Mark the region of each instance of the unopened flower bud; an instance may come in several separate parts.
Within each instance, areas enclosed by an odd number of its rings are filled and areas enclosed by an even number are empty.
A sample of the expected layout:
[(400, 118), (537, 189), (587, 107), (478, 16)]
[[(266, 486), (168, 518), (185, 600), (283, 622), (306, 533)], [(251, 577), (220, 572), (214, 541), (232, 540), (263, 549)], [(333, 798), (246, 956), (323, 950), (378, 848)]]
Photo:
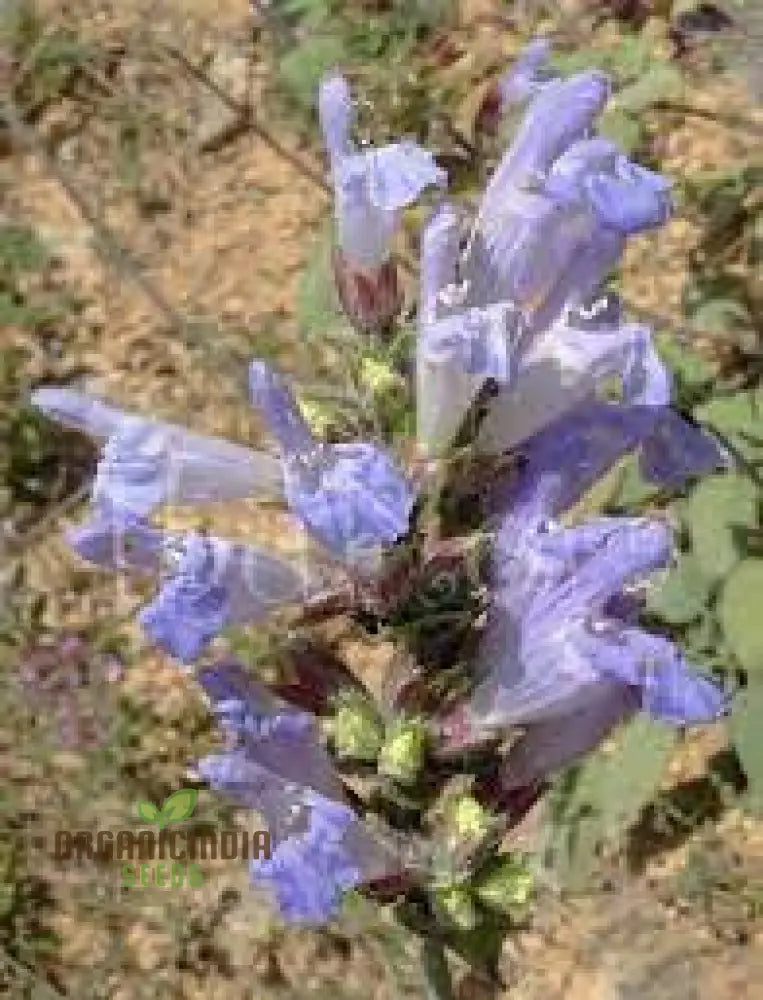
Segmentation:
[(330, 723), (330, 733), (333, 740), (336, 754), (340, 758), (368, 762), (375, 762), (381, 747), (383, 734), (382, 727), (372, 706), (364, 699), (354, 694), (345, 694), (339, 699), (335, 715)]
[(378, 769), (380, 773), (404, 784), (413, 784), (421, 772), (426, 757), (428, 741), (428, 732), (424, 721), (420, 719), (404, 719), (396, 722), (389, 729), (379, 758)]
[(452, 885), (435, 889), (432, 894), (435, 912), (447, 921), (463, 931), (475, 929), (479, 918), (477, 909), (473, 898), (468, 888), (460, 885)]
[(389, 363), (367, 357), (362, 360), (360, 378), (363, 385), (375, 396), (384, 396), (405, 390), (405, 382)]
[(505, 913), (514, 913), (526, 907), (530, 899), (534, 884), (533, 876), (525, 861), (512, 856), (505, 856), (497, 859), (477, 880), (475, 887), (476, 895), (483, 904), (492, 909)]
[(456, 846), (465, 842), (477, 842), (486, 836), (490, 832), (491, 824), (491, 815), (472, 795), (463, 795), (449, 803), (446, 813), (446, 821)]
[(368, 271), (351, 264), (341, 250), (335, 248), (333, 258), (335, 279), (338, 296), (343, 309), (355, 328), (361, 332), (382, 329), (396, 316), (402, 306), (402, 293), (399, 287), (396, 264), (390, 257), (376, 269)]

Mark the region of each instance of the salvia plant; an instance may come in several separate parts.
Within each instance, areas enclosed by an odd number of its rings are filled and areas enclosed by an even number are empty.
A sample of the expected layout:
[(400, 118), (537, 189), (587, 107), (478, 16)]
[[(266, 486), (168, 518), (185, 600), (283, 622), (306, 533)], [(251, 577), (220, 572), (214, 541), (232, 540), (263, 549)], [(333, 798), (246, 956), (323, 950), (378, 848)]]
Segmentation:
[[(640, 625), (646, 580), (673, 561), (674, 537), (666, 516), (581, 516), (581, 500), (626, 455), (636, 456), (643, 478), (669, 491), (732, 461), (714, 437), (671, 407), (671, 380), (646, 327), (629, 321), (605, 281), (619, 263), (628, 236), (662, 225), (672, 211), (669, 183), (595, 132), (611, 83), (599, 70), (559, 78), (546, 69), (547, 41), (535, 41), (499, 86), (504, 113), (521, 111), (520, 122), (472, 217), (446, 199), (447, 177), (429, 152), (406, 140), (379, 148), (356, 143), (354, 106), (347, 81), (336, 72), (321, 82), (318, 106), (334, 194), (336, 296), (353, 331), (341, 344), (349, 370), (365, 372), (364, 439), (319, 430), (283, 375), (259, 358), (248, 367), (251, 401), (272, 435), (274, 450), (255, 450), (132, 413), (63, 387), (40, 387), (32, 400), (46, 415), (103, 441), (88, 519), (69, 533), (76, 554), (99, 567), (156, 580), (156, 593), (138, 614), (148, 638), (195, 673), (229, 741), (197, 766), (206, 782), (267, 820), (274, 846), (271, 858), (251, 862), (252, 880), (267, 887), (286, 921), (331, 920), (349, 890), (384, 901), (431, 940), (452, 940), (518, 919), (530, 900), (533, 867), (527, 857), (498, 849), (559, 772), (593, 752), (621, 724), (636, 717), (674, 728), (713, 723), (728, 711), (728, 693), (692, 667), (674, 642)], [(377, 686), (303, 645), (288, 683), (269, 682), (241, 661), (217, 659), (209, 644), (230, 628), (260, 626), (279, 609), (295, 608), (308, 633), (338, 614), (393, 646), (386, 679)], [(284, 507), (306, 545), (300, 560), (202, 530), (170, 530), (160, 509), (254, 497)], [(425, 195), (435, 201), (420, 237), (420, 294), (412, 331), (392, 246), (404, 210)]]

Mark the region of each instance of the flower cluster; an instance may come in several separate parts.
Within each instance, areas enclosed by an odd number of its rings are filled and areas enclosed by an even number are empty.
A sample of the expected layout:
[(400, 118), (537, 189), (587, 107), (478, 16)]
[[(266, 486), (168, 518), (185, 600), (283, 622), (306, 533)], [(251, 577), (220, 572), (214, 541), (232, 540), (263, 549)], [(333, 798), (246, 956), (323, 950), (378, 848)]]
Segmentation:
[[(340, 74), (325, 79), (317, 101), (335, 195), (337, 298), (357, 332), (360, 353), (371, 332), (388, 333), (402, 305), (393, 247), (401, 212), (426, 192), (437, 201), (422, 233), (416, 349), (416, 453), (407, 466), (380, 440), (333, 443), (314, 434), (284, 377), (260, 359), (249, 365), (250, 397), (275, 442), (272, 452), (247, 448), (117, 409), (66, 388), (42, 387), (33, 400), (47, 414), (103, 441), (88, 520), (69, 534), (74, 551), (95, 565), (156, 578), (158, 590), (139, 618), (154, 643), (185, 664), (202, 660), (209, 642), (227, 628), (264, 622), (274, 609), (308, 603), (338, 581), (351, 596), (343, 611), (376, 628), (412, 617), (410, 598), (432, 583), (426, 550), (437, 530), (440, 496), (457, 446), (497, 469), (490, 500), (479, 513), (491, 543), (486, 615), (470, 622), (465, 687), (447, 687), (453, 672), (414, 662), (420, 650), (400, 639), (400, 657), (409, 676), (385, 705), (375, 704), (356, 677), (332, 700), (306, 699), (334, 717), (322, 727), (300, 699), (300, 683), (280, 687), (286, 702), (234, 662), (200, 665), (197, 675), (229, 739), (229, 747), (199, 764), (204, 779), (268, 820), (276, 849), (268, 862), (252, 862), (252, 877), (269, 888), (287, 920), (328, 920), (347, 888), (442, 882), (441, 851), (414, 837), (403, 850), (390, 813), (374, 806), (399, 794), (410, 804), (436, 756), (439, 774), (453, 750), (521, 729), (498, 769), (502, 794), (526, 803), (551, 774), (596, 746), (613, 727), (639, 711), (674, 727), (711, 722), (727, 710), (724, 692), (690, 667), (674, 643), (639, 626), (640, 585), (672, 560), (672, 534), (664, 520), (607, 516), (571, 524), (567, 514), (603, 474), (630, 452), (638, 455), (643, 477), (669, 490), (726, 462), (716, 440), (671, 409), (671, 381), (646, 328), (626, 320), (621, 302), (603, 288), (630, 235), (662, 224), (671, 212), (669, 185), (594, 131), (611, 90), (606, 76), (592, 70), (562, 80), (543, 68), (549, 45), (543, 40), (533, 44), (499, 86), (501, 106), (524, 110), (520, 125), (471, 218), (445, 199), (446, 176), (429, 153), (409, 141), (362, 149), (353, 144), (353, 102)], [(280, 503), (325, 560), (297, 563), (237, 540), (159, 528), (154, 515), (166, 504), (193, 505), (253, 496)], [(375, 774), (375, 793), (363, 799), (344, 780), (347, 760), (355, 755)], [(463, 814), (483, 815), (475, 801)]]

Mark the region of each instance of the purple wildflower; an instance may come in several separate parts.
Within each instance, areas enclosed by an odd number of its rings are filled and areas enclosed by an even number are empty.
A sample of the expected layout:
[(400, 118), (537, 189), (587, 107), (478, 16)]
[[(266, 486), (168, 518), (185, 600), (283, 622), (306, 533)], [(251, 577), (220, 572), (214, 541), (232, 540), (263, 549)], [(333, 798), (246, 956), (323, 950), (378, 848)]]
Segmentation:
[(619, 259), (626, 235), (664, 223), (670, 211), (669, 186), (663, 178), (631, 162), (609, 140), (588, 137), (594, 121), (608, 99), (610, 87), (607, 78), (595, 70), (563, 80), (552, 80), (539, 87), (514, 140), (484, 193), (466, 266), (470, 304), (509, 300), (522, 310), (531, 328), (538, 332), (554, 320), (563, 307), (585, 301)]
[(345, 889), (393, 874), (401, 864), (371, 833), (343, 800), (342, 785), (318, 739), (313, 719), (278, 702), (236, 664), (226, 663), (201, 673), (200, 680), (224, 726), (238, 744), (235, 749), (203, 759), (198, 770), (213, 787), (228, 792), (239, 803), (256, 809), (266, 820), (276, 843), (271, 858), (253, 860), (250, 871), (254, 882), (270, 887), (283, 918), (296, 922), (323, 922), (335, 915)]
[(234, 499), (255, 495), (270, 497), (282, 496), (282, 480), (277, 461), (271, 457), (221, 439), (194, 433), (182, 427), (127, 413), (100, 401), (64, 388), (44, 387), (33, 393), (32, 403), (52, 418), (92, 436), (105, 440), (93, 487), (92, 498), (96, 507), (144, 515), (167, 503), (192, 504)]
[(568, 715), (585, 707), (602, 682), (619, 682), (639, 691), (640, 707), (657, 718), (678, 725), (712, 721), (724, 713), (724, 696), (712, 683), (691, 670), (676, 647), (666, 639), (654, 637), (607, 614), (609, 602), (647, 574), (668, 564), (671, 557), (670, 533), (664, 524), (633, 518), (599, 518), (575, 528), (556, 528), (548, 522), (548, 511), (553, 508), (553, 486), (548, 482), (532, 503), (515, 509), (503, 522), (496, 542), (493, 606), (479, 658), (485, 672), (468, 708), (476, 728), (527, 724)]
[(723, 464), (724, 456), (719, 444), (709, 435), (667, 407), (616, 404), (591, 400), (582, 403), (525, 441), (521, 448), (522, 464), (503, 487), (499, 486), (497, 501), (503, 511), (532, 501), (549, 477), (556, 476), (558, 485), (548, 516), (557, 516), (570, 508), (628, 452), (638, 451), (642, 474), (650, 481), (666, 488), (679, 488), (688, 478), (712, 472)]
[(253, 403), (261, 409), (281, 449), (286, 497), (290, 508), (312, 535), (336, 557), (356, 565), (363, 565), (380, 546), (388, 545), (407, 533), (414, 500), (413, 491), (403, 475), (383, 450), (367, 443), (323, 444), (313, 438), (285, 382), (263, 362), (255, 361), (250, 366), (250, 389)]
[(355, 115), (348, 83), (340, 74), (328, 76), (321, 84), (318, 101), (320, 122), (329, 156), (334, 192), (334, 207), (338, 233), (339, 250), (334, 261), (339, 293), (346, 311), (361, 328), (378, 326), (389, 320), (399, 309), (400, 297), (394, 265), (390, 260), (391, 241), (398, 224), (401, 210), (414, 202), (428, 186), (443, 186), (447, 179), (444, 171), (437, 166), (431, 154), (411, 141), (402, 141), (377, 149), (357, 150), (351, 136)]
[(302, 600), (306, 592), (306, 583), (303, 577), (285, 562), (265, 552), (252, 547), (196, 533), (171, 538), (168, 550), (174, 549), (175, 566), (152, 602), (141, 611), (138, 620), (153, 641), (179, 659), (186, 662), (196, 658), (209, 641), (229, 626), (264, 620), (275, 608)]
[(349, 807), (308, 793), (301, 804), (306, 816), (306, 825), (303, 831), (290, 835), (277, 845), (270, 860), (253, 860), (250, 871), (254, 882), (271, 888), (281, 914), (289, 922), (323, 923), (336, 914), (344, 891), (356, 886), (364, 880), (362, 871), (347, 844), (348, 834), (358, 819)]

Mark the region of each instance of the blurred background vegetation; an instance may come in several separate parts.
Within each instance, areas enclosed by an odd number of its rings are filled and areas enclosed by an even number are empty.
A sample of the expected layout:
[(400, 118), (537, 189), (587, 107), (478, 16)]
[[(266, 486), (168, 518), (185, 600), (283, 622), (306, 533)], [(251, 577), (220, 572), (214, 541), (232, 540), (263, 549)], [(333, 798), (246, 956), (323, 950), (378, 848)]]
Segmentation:
[[(242, 0), (81, 0), (5, 0), (0, 5), (0, 822), (0, 991), (13, 998), (427, 997), (418, 944), (357, 898), (337, 924), (321, 932), (282, 927), (236, 864), (216, 864), (202, 890), (121, 889), (109, 862), (57, 865), (40, 848), (40, 838), (59, 828), (120, 829), (135, 823), (135, 801), (156, 801), (193, 780), (187, 767), (215, 741), (212, 724), (191, 681), (145, 644), (130, 622), (141, 595), (79, 565), (60, 540), (62, 526), (77, 518), (96, 455), (91, 444), (42, 420), (25, 404), (31, 388), (71, 381), (134, 408), (249, 443), (260, 435), (242, 392), (244, 361), (252, 354), (272, 356), (303, 380), (303, 399), (325, 423), (347, 434), (363, 419), (342, 398), (343, 369), (326, 291), (326, 233), (330, 213), (313, 103), (323, 72), (341, 63), (362, 96), (360, 133), (370, 140), (412, 134), (434, 150), (460, 196), (474, 198), (511, 132), (490, 119), (490, 86), (527, 39), (540, 30), (553, 32), (559, 69), (600, 64), (614, 76), (618, 90), (602, 126), (638, 159), (673, 178), (679, 211), (667, 227), (630, 247), (619, 284), (631, 312), (651, 323), (676, 376), (679, 407), (714, 428), (737, 460), (735, 472), (709, 478), (679, 497), (650, 491), (627, 460), (585, 502), (601, 510), (668, 508), (682, 540), (678, 564), (650, 595), (649, 615), (738, 693), (730, 725), (676, 737), (645, 725), (629, 730), (558, 784), (543, 820), (526, 834), (548, 863), (531, 910), (496, 946), (492, 974), (461, 968), (456, 987), (459, 998), (753, 998), (763, 971), (763, 695), (761, 466), (763, 431), (761, 384), (763, 209), (761, 3), (449, 0), (263, 0), (250, 11)], [(225, 527), (271, 541), (280, 525), (245, 505), (226, 513)], [(195, 823), (245, 822), (202, 787)], [(240, 640), (250, 663), (268, 665), (284, 639), (264, 634)], [(352, 665), (358, 636), (334, 634), (332, 651)], [(407, 216), (405, 258), (415, 262), (420, 212)], [(392, 423), (400, 400), (387, 391)]]

